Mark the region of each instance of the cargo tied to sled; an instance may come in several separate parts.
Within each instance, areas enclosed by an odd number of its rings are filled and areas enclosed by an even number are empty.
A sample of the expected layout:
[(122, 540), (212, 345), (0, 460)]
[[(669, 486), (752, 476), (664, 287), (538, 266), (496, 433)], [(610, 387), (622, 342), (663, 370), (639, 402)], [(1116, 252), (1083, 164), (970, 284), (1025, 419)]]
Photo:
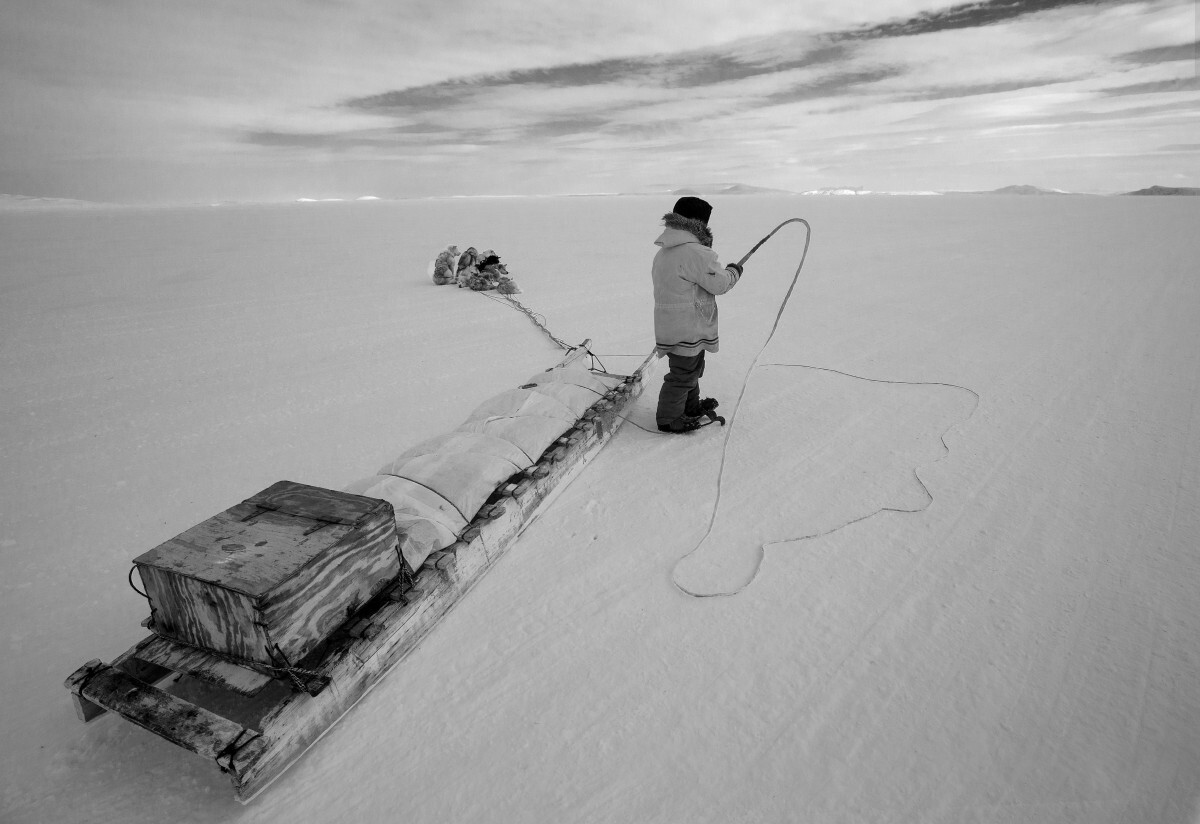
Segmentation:
[(238, 800), (249, 801), (280, 775), (416, 646), (502, 556), (540, 512), (612, 438), (644, 386), (652, 355), (630, 376), (583, 368), (590, 341), (585, 341), (554, 366), (479, 405), (458, 429), (416, 444), (369, 476), (338, 492), (284, 480), (197, 525), (134, 560), (151, 605), (150, 635), (107, 664), (96, 658), (78, 668), (65, 680), (80, 720), (93, 721), (111, 712), (213, 763), (231, 779)]
[(281, 480), (267, 489), (193, 527), (134, 559), (152, 609), (151, 628), (160, 636), (243, 660), (270, 666), (289, 666), (311, 652), (355, 611), (399, 577), (401, 564), (392, 506), (385, 501)]

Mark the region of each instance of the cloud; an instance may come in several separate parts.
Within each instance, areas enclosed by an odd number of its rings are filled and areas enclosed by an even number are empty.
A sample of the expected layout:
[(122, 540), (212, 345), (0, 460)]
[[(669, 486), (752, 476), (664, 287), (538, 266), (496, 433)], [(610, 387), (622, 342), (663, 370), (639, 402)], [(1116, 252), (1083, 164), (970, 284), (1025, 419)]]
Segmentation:
[(1189, 43), (1171, 45), (1133, 51), (1120, 55), (1118, 59), (1126, 62), (1147, 65), (1187, 60), (1188, 61), (1196, 61), (1200, 55), (1200, 40)]
[(585, 117), (550, 119), (532, 123), (523, 128), (523, 138), (536, 140), (549, 139), (571, 135), (590, 135), (608, 126), (610, 121), (602, 116), (583, 116)]
[(801, 82), (766, 96), (765, 101), (769, 104), (785, 104), (798, 102), (836, 98), (868, 90), (872, 85), (891, 78), (903, 77), (906, 69), (896, 66), (834, 72), (805, 82)]
[(338, 104), (344, 107), (379, 113), (403, 113), (407, 111), (422, 112), (433, 111), (467, 102), (481, 90), (486, 84), (479, 80), (463, 80), (455, 79), (348, 100)]
[(268, 148), (301, 149), (344, 150), (358, 148), (385, 149), (396, 145), (398, 135), (420, 135), (423, 139), (433, 135), (451, 137), (451, 133), (429, 126), (415, 125), (397, 127), (385, 130), (366, 130), (358, 132), (311, 133), (265, 131), (249, 132), (244, 137), (246, 143)]
[[(675, 55), (605, 60), (483, 74), (401, 89), (343, 101), (340, 106), (376, 112), (424, 111), (471, 103), (486, 94), (503, 89), (584, 89), (590, 87), (655, 87), (665, 89), (695, 89), (817, 66), (839, 64), (851, 55), (848, 46), (815, 40), (802, 47), (799, 54), (783, 54), (780, 49), (758, 49), (756, 54), (747, 55), (736, 49), (696, 50)], [(792, 39), (783, 38), (790, 46)]]
[(838, 36), (849, 39), (872, 39), (910, 36), (950, 30), (977, 28), (1013, 20), (1025, 16), (1070, 7), (1115, 5), (1141, 2), (1141, 0), (985, 0), (985, 2), (964, 3), (949, 8), (927, 11), (907, 19), (883, 23), (843, 33)]
[(1105, 89), (1104, 93), (1111, 96), (1121, 96), (1200, 91), (1200, 76), (1176, 78), (1132, 84)]
[(632, 59), (624, 58), (603, 60), (585, 63), (576, 63), (529, 69), (513, 70), (483, 78), (482, 82), (490, 86), (543, 86), (555, 88), (573, 88), (613, 83), (630, 82), (655, 66), (655, 61), (651, 59)]
[(1065, 80), (1061, 77), (1037, 77), (1027, 79), (955, 85), (951, 84), (930, 86), (907, 94), (903, 98), (912, 101), (933, 101), (949, 99), (968, 98), (1026, 90), (1057, 85)]

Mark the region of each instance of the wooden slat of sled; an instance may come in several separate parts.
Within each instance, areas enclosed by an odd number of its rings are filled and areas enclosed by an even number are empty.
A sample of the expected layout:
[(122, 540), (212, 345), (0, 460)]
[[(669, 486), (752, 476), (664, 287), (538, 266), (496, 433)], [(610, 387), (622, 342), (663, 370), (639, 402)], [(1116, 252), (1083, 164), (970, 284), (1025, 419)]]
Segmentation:
[(273, 680), (269, 675), (222, 659), (196, 649), (182, 646), (156, 636), (150, 636), (131, 651), (132, 656), (143, 661), (156, 664), (172, 671), (187, 674), (207, 682), (233, 691), (242, 695), (254, 696)]
[(196, 754), (215, 759), (240, 740), (248, 738), (253, 733), (240, 725), (143, 682), (119, 669), (96, 660), (84, 665), (66, 681), (67, 688), (82, 701), (117, 713), (134, 723)]

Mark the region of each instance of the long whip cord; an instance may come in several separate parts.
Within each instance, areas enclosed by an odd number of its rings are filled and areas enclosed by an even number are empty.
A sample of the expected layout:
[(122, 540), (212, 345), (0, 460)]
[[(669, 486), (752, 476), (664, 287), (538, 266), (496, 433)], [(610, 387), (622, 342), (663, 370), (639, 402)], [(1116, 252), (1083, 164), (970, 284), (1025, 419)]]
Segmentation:
[[(783, 227), (791, 223), (802, 223), (806, 230), (805, 243), (801, 257), (787, 290), (780, 304), (769, 334), (756, 354), (742, 382), (741, 388), (728, 422), (731, 427), (740, 408), (752, 373), (777, 330), (784, 312), (798, 282), (810, 247), (812, 232), (810, 224), (804, 218), (792, 218), (781, 223), (757, 243), (737, 263), (741, 267), (754, 253)], [(677, 565), (695, 552), (711, 534), (715, 525), (723, 489), (724, 472), (731, 429), (727, 428), (725, 434), (719, 463), (716, 494), (707, 526), (703, 535), (692, 550), (681, 558)], [(711, 597), (711, 595), (693, 592), (680, 585), (672, 574), (672, 582), (681, 592), (696, 597)]]

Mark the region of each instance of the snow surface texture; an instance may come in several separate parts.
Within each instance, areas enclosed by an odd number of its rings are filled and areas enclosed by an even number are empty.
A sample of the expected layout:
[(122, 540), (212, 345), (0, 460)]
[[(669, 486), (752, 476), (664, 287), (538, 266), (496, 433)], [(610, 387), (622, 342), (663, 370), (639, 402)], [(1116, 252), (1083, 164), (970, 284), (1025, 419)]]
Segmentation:
[[(698, 546), (675, 566), (672, 579), (683, 592), (699, 597), (739, 594), (758, 573), (766, 546), (797, 542), (825, 535), (881, 512), (920, 512), (934, 501), (915, 468), (947, 453), (943, 433), (967, 416), (955, 413), (962, 406), (973, 412), (978, 397), (969, 389), (939, 384), (893, 383), (795, 364), (768, 364), (761, 375), (751, 372), (754, 388), (741, 404), (747, 411), (730, 419), (729, 445), (718, 478), (718, 489), (710, 526)], [(756, 483), (723, 485), (725, 475), (738, 480), (753, 477)]]
[[(714, 197), (715, 249), (733, 261), (781, 219), (801, 214), (812, 222), (815, 240), (796, 293), (750, 380), (734, 426), (677, 438), (627, 426), (422, 644), (278, 782), (244, 808), (213, 765), (112, 716), (79, 724), (61, 681), (85, 660), (113, 658), (141, 638), (145, 604), (124, 582), (132, 557), (283, 477), (338, 489), (410, 446), (456, 426), (475, 405), (555, 361), (559, 352), (516, 310), (428, 283), (424, 265), (448, 238), (491, 244), (520, 266), (526, 301), (566, 340), (592, 339), (611, 370), (632, 369), (651, 348), (648, 268), (664, 205), (651, 197), (348, 203), (176, 210), (94, 209), (0, 214), (0, 624), (0, 820), (7, 822), (549, 821), (646, 822), (1192, 822), (1200, 820), (1200, 338), (1199, 205), (1189, 198), (803, 198)], [(703, 391), (728, 403), (738, 396), (794, 270), (798, 248), (782, 234), (755, 254), (739, 287), (721, 299), (722, 351), (711, 359)], [(672, 570), (713, 529), (747, 547), (779, 538), (768, 526), (787, 520), (785, 533), (818, 537), (768, 549), (757, 577), (738, 597), (695, 599), (673, 586)], [(826, 369), (878, 380), (969, 386), (981, 399), (947, 386), (902, 386), (854, 380)], [(631, 415), (652, 420), (652, 391)]]

